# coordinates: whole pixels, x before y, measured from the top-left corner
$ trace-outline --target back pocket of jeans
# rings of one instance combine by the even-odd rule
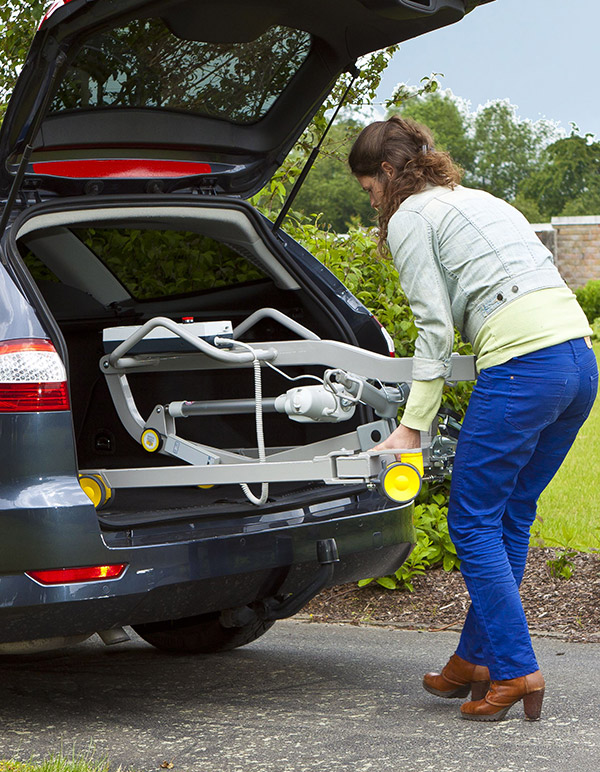
[[[562,408],[567,383],[567,379],[545,378],[520,374],[510,375],[505,415],[506,421],[518,430],[526,431],[541,430],[557,418]]]

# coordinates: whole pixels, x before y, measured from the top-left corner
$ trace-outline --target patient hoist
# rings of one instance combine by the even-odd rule
[[[422,478],[440,480],[450,473],[460,424],[452,413],[441,411],[429,434],[422,432],[423,446],[420,450],[395,449],[378,451],[371,449],[394,431],[398,409],[407,401],[412,375],[412,359],[385,356],[337,341],[320,339],[315,333],[274,308],[259,309],[235,328],[228,322],[197,322],[187,318],[180,323],[158,316],[139,326],[107,328],[103,334],[105,353],[99,362],[116,410],[125,429],[150,454],[163,454],[179,461],[178,465],[80,470],[80,484],[98,510],[108,503],[116,490],[126,488],[193,486],[203,487],[239,483],[250,501],[258,506],[267,502],[269,483],[296,481],[319,481],[334,485],[362,485],[379,490],[393,502],[408,503],[419,494]],[[140,414],[128,382],[127,374],[254,368],[254,395],[246,399],[179,401],[156,405],[146,419]],[[294,421],[312,423],[341,423],[353,418],[358,404],[370,405],[378,419],[341,434],[309,444],[266,452],[263,430],[263,413],[276,412]],[[236,452],[185,439],[177,432],[177,423],[187,417],[255,413],[257,449]],[[264,317],[277,322],[299,337],[289,340],[252,343],[239,339]],[[296,384],[275,398],[262,396],[262,372],[267,366]],[[449,382],[472,380],[476,377],[474,357],[452,355]],[[297,366],[323,368],[322,376],[308,374],[292,377],[284,369]],[[260,494],[254,494],[248,486],[260,484]]]

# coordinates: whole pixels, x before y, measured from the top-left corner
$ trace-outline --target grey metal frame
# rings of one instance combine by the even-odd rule
[[[109,488],[161,487],[319,480],[327,484],[354,483],[374,484],[385,465],[405,449],[372,451],[374,431],[384,438],[394,429],[395,421],[390,417],[361,426],[357,430],[315,443],[271,453],[263,460],[183,439],[176,434],[174,414],[169,414],[169,406],[157,406],[146,422],[139,413],[127,380],[127,372],[162,372],[253,367],[255,360],[272,363],[279,367],[317,365],[344,370],[361,379],[375,379],[390,384],[409,383],[412,376],[412,359],[388,357],[336,341],[322,340],[290,319],[290,329],[297,333],[311,333],[311,339],[240,344],[228,339],[216,339],[213,345],[187,332],[184,326],[162,316],[148,321],[100,361],[116,410],[126,430],[139,443],[143,430],[153,429],[164,439],[160,452],[185,462],[190,466],[179,466],[89,470],[81,472],[98,474]],[[129,355],[128,351],[155,327],[163,327],[173,332],[195,348],[195,352]],[[476,375],[474,357],[452,355],[449,381],[475,380]],[[249,400],[220,400],[220,406],[229,412],[248,412]],[[239,327],[244,331],[271,309],[262,309]],[[182,416],[181,403],[173,403],[175,417]],[[286,323],[287,317],[276,310],[278,321]],[[382,399],[380,390],[372,389],[379,403]]]

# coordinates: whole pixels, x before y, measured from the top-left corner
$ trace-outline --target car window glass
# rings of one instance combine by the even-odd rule
[[[112,272],[134,298],[141,300],[153,299],[238,285],[252,281],[263,280],[267,277],[257,266],[228,246],[211,238],[197,233],[166,230],[142,230],[129,228],[109,229],[87,228],[73,230]]]
[[[32,277],[37,282],[45,282],[60,283],[59,278],[36,256],[32,252],[21,245],[19,245],[20,254]]]
[[[241,43],[209,43],[192,40],[184,40],[172,33],[161,19],[145,19],[130,21],[126,26],[97,33],[83,44],[71,62],[52,103],[51,112],[108,108],[158,108],[189,111],[242,124],[255,122],[267,112],[305,60],[310,50],[311,37],[308,33],[279,26],[269,28],[255,40]]]

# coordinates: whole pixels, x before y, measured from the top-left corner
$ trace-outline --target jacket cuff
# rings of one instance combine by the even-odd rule
[[[414,356],[413,360],[412,379],[416,381],[430,381],[439,378],[446,378],[450,375],[451,363],[450,358],[443,360],[425,358]]]

